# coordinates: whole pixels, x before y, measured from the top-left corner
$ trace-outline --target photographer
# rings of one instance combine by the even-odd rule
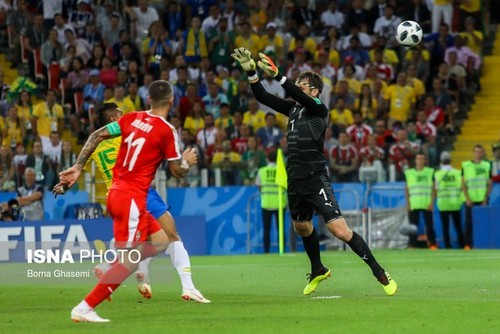
[[[36,183],[36,173],[34,169],[35,168],[27,167],[24,173],[24,185],[18,188],[17,189],[17,197],[7,202],[1,203],[0,206],[10,213],[13,221],[16,216],[18,220],[33,221],[38,221],[43,220],[44,216],[43,201],[42,203],[43,195],[43,187]],[[7,214],[5,214],[4,220],[9,220],[5,218],[9,218]],[[19,214],[22,212],[23,217]],[[21,211],[21,212],[16,213],[16,211]],[[20,205],[20,210],[15,208],[19,208]]]
[[[2,208],[1,216],[0,220],[5,221],[22,221],[23,219],[23,215],[21,209],[17,200],[16,199],[12,199],[7,202],[7,207],[4,211],[2,207],[1,210]]]

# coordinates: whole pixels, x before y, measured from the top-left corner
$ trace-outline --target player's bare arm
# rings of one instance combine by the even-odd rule
[[[110,132],[109,125],[107,125],[93,132],[89,137],[87,141],[81,151],[78,157],[74,166],[59,173],[60,182],[54,189],[57,187],[57,192],[52,191],[57,194],[58,193],[64,193],[66,189],[71,188],[78,180],[82,170],[84,167],[87,161],[100,143],[105,140],[114,137]],[[114,135],[116,136],[120,134]]]
[[[182,160],[177,160],[169,161],[168,164],[169,169],[173,176],[177,178],[181,178],[185,177],[188,173],[191,167],[197,164],[198,160],[196,149],[192,148],[187,148],[182,155]]]

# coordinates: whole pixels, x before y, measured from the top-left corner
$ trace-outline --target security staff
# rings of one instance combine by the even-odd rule
[[[434,176],[437,205],[440,213],[444,242],[444,247],[448,249],[452,248],[450,239],[449,224],[450,216],[453,221],[457,237],[459,249],[465,246],[461,222],[461,208],[464,202],[462,190],[463,188],[463,181],[460,170],[452,168],[451,163],[451,157],[449,153],[445,151],[443,151],[440,156],[441,166],[439,170],[435,172]]]
[[[462,174],[464,182],[463,187],[466,203],[465,241],[465,245],[464,249],[469,250],[473,247],[473,232],[472,209],[473,206],[484,206],[488,204],[488,200],[492,189],[491,168],[491,163],[483,159],[485,152],[483,145],[475,145],[473,149],[473,160],[466,161],[462,162]]]
[[[276,174],[276,158],[277,156],[276,151],[271,151],[268,155],[268,165],[264,167],[259,168],[255,183],[258,186],[261,193],[261,202],[263,225],[263,231],[264,253],[270,253],[270,235],[272,219],[274,215],[276,221],[277,231],[279,231],[278,221],[279,199],[280,194],[278,185],[275,184]],[[282,193],[283,207],[286,207],[286,196]],[[282,240],[286,240],[284,236]],[[283,211],[283,218],[285,215]]]
[[[421,214],[423,214],[426,226],[426,230],[429,248],[433,250],[437,249],[435,234],[433,223],[433,201],[434,197],[433,186],[433,181],[434,169],[425,166],[426,162],[426,156],[422,153],[418,153],[415,158],[415,168],[407,169],[405,172],[406,186],[406,197],[408,205],[409,217],[410,224],[414,225],[418,227]],[[417,233],[409,235],[408,247],[417,247]]]

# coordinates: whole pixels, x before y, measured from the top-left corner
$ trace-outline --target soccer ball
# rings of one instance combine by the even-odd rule
[[[422,30],[420,26],[417,22],[407,20],[403,22],[398,25],[396,35],[396,39],[398,42],[400,44],[407,47],[413,47],[420,43],[422,39],[423,34]]]

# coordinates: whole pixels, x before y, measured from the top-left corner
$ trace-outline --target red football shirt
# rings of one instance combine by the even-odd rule
[[[356,147],[358,151],[362,148],[360,147],[367,145],[367,140],[369,135],[373,133],[373,129],[369,126],[365,124],[360,125],[359,127],[355,124],[351,124],[353,125],[348,126],[346,130],[346,132],[351,139],[351,143],[353,143]]]
[[[164,159],[171,160],[176,160],[181,158],[181,156],[177,134],[173,126],[162,117],[153,115],[147,112],[141,111],[126,114],[119,119],[118,123],[121,131],[122,139],[121,144],[113,171],[113,182],[111,188],[133,193],[142,192],[146,195],[157,170],[159,166]]]

